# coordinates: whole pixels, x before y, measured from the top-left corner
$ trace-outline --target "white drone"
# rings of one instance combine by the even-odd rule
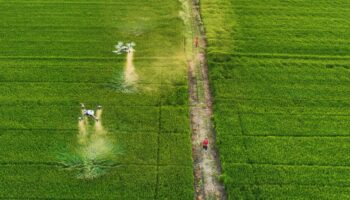
[[[86,117],[90,117],[94,119],[96,121],[98,121],[97,117],[95,115],[95,111],[93,110],[89,110],[85,109],[85,106],[82,102],[81,106],[82,112],[82,116],[78,118],[80,119],[78,120],[83,120],[85,116]],[[102,109],[102,106],[98,105],[97,108],[98,109]]]
[[[134,52],[135,51],[134,47],[137,45],[133,42],[128,43],[124,44],[123,42],[119,42],[117,43],[119,44],[115,45],[115,49],[117,49],[112,52],[115,53],[119,55],[119,54],[126,53]]]

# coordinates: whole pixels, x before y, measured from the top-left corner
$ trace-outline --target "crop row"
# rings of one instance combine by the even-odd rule
[[[105,105],[103,116],[104,123],[106,123],[106,127],[112,130],[129,131],[159,131],[159,127],[162,132],[188,132],[189,125],[188,118],[188,110],[186,107],[162,106],[161,108],[149,106],[143,107],[116,107]],[[42,128],[65,129],[75,129],[77,125],[77,117],[80,116],[80,110],[79,105],[74,107],[60,106],[51,107],[47,106],[23,106],[18,107],[14,106],[10,106],[0,107],[0,111],[2,118],[0,125],[0,129],[35,129]],[[42,119],[52,119],[48,121]]]
[[[227,187],[228,191],[228,195],[233,199],[239,198],[246,199],[257,199],[255,198],[264,199],[284,199],[287,197],[290,199],[320,199],[324,200],[333,199],[347,199],[350,195],[350,187],[340,187],[328,185],[319,186],[311,185],[287,184],[266,184],[258,185],[250,184],[252,185],[247,185],[233,186],[231,185]]]
[[[62,69],[61,67],[41,68],[28,68],[15,68],[11,67],[7,68],[5,66],[2,70],[3,72],[0,78],[0,82],[4,83],[8,82],[15,83],[27,82],[32,83],[49,82],[56,83],[54,82],[67,83],[84,83],[88,84],[92,83],[99,84],[106,84],[115,82],[120,80],[120,84],[123,84],[122,79],[123,73],[119,72],[123,69],[121,67],[111,66],[105,66],[106,68],[103,73],[96,74],[96,69],[82,68],[73,67],[70,69]],[[136,72],[140,78],[138,80],[138,84],[153,84],[176,85],[187,85],[186,77],[183,73],[184,70],[172,70],[172,68],[140,68]],[[123,67],[123,64],[118,65]]]
[[[62,2],[48,3],[38,2],[34,4],[32,2],[2,3],[0,10],[2,14],[0,24],[1,28],[0,35],[2,39],[0,43],[2,47],[0,51],[2,56],[11,56],[15,55],[28,56],[88,56],[101,57],[112,56],[113,46],[119,41],[133,41],[137,44],[138,52],[144,56],[171,56],[175,54],[179,51],[183,51],[181,44],[183,40],[182,31],[182,23],[178,16],[178,12],[176,10],[169,13],[170,7],[177,7],[177,2],[164,2],[160,6],[157,1],[148,2],[148,6],[141,6],[141,2],[136,2],[131,5],[127,3],[113,4],[108,4],[108,7],[102,2],[95,4],[88,3],[74,4],[68,4],[67,0]],[[143,12],[147,13],[147,20],[139,16],[139,12]],[[162,31],[157,31],[160,27]],[[172,38],[170,41],[168,37]]]
[[[115,132],[111,131],[109,137],[114,145],[119,145],[123,154],[112,159],[111,164],[129,164],[140,165],[144,164],[153,165],[157,165],[157,151],[159,147],[159,165],[176,165],[191,166],[191,145],[188,133],[162,133],[159,135],[160,139],[158,145],[158,133],[154,132]],[[2,131],[0,138],[0,163],[23,163],[28,162],[39,163],[46,162],[61,163],[62,156],[76,153],[78,135],[76,130],[65,131],[55,130],[28,130]],[[139,145],[141,144],[147,139],[147,145]]]
[[[283,185],[292,184],[306,185],[323,186],[328,185],[332,186],[345,187],[350,187],[349,182],[347,181],[350,177],[350,167],[338,167],[324,166],[304,165],[300,166],[294,165],[282,165],[260,164],[229,164],[228,169],[231,173],[235,173],[239,174],[236,179],[232,179],[228,180],[232,185],[251,184],[261,185],[266,184],[279,184]]]
[[[113,90],[113,83],[96,84],[78,83],[33,83],[21,82],[23,83],[8,83],[1,83],[0,88],[0,102],[13,102],[34,101],[40,98],[40,102],[64,102],[72,102],[69,104],[76,104],[80,102],[87,102],[105,105],[108,104],[119,106],[138,106],[142,105],[146,106],[151,105],[159,105],[160,101],[164,105],[184,105],[187,101],[187,93],[185,93],[187,86],[183,87],[181,86],[175,87],[168,85],[163,86],[150,84],[142,85],[153,89],[153,92],[136,93],[123,93]],[[143,101],[139,101],[141,97]]]
[[[348,136],[350,135],[348,131],[350,125],[349,121],[350,115],[343,116],[321,115],[317,116],[313,115],[309,115],[269,114],[237,114],[233,112],[217,110],[216,117],[216,128],[220,134],[220,132],[227,134],[234,135],[257,136],[303,136],[307,137],[322,136]],[[337,124],[333,122],[337,120]]]
[[[300,62],[286,62],[282,63],[277,60],[259,59],[251,59],[247,62],[241,61],[230,61],[231,63],[222,64],[222,63],[211,62],[210,64],[215,65],[216,67],[215,71],[213,71],[211,79],[214,80],[229,79],[233,79],[237,81],[248,82],[267,82],[271,83],[280,82],[321,83],[338,84],[346,83],[350,81],[349,76],[350,70],[347,68],[350,68],[349,62],[340,64]],[[254,74],[249,72],[254,69]]]
[[[256,97],[265,98],[276,98],[299,99],[308,99],[312,100],[319,99],[325,99],[330,100],[335,99],[340,100],[344,100],[350,98],[347,96],[343,94],[349,92],[349,87],[345,84],[338,84],[332,85],[325,82],[316,84],[306,84],[297,82],[295,83],[282,83],[284,82],[276,83],[254,82],[243,83],[245,82],[238,82],[234,80],[222,80],[216,82],[213,88],[214,92],[218,99],[252,98]]]
[[[266,137],[246,137],[229,135],[222,132],[222,134],[218,134],[218,143],[220,147],[221,159],[222,157],[224,165],[232,163],[243,163],[272,164],[307,165],[342,166],[350,166],[350,161],[346,155],[350,148],[347,144],[349,143],[350,139],[349,137],[276,137],[272,136]],[[230,174],[236,176],[239,174]]]
[[[105,199],[125,198],[144,199],[151,199],[155,197],[156,179],[156,172],[155,167],[137,166],[125,166],[109,169],[110,176],[104,176],[93,181],[82,181],[76,178],[75,172],[44,166],[1,166],[1,171],[0,196],[8,198],[79,198],[97,199],[103,195]],[[135,191],[132,193],[129,191]]]
[[[282,115],[311,116],[317,117],[328,116],[346,116],[350,114],[348,110],[344,110],[344,107],[348,107],[350,103],[346,100],[326,100],[318,99],[320,100],[287,99],[266,99],[262,98],[252,99],[246,99],[241,99],[217,100],[217,102],[222,105],[217,107],[217,112],[227,112],[245,114],[253,114],[279,115],[284,116]]]
[[[193,194],[192,183],[191,179],[186,178],[193,175],[190,167],[178,167],[164,166],[159,167],[159,185],[156,184],[156,168],[149,166],[122,166],[110,169],[110,176],[103,176],[93,181],[82,181],[76,178],[73,173],[68,171],[57,168],[53,168],[45,166],[1,166],[0,198],[20,198],[27,199],[32,198],[36,199],[41,198],[56,199],[54,198],[73,199],[98,199],[102,196],[105,199],[153,199],[158,195],[158,199],[191,199]]]

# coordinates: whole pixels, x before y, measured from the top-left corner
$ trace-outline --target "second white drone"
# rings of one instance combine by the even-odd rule
[[[119,42],[117,43],[119,44],[115,45],[115,49],[117,49],[112,52],[118,54],[126,53],[130,53],[135,51],[134,47],[137,45],[133,42],[128,43],[124,44],[123,42]]]

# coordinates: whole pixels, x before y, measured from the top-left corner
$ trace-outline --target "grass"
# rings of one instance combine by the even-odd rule
[[[349,33],[345,31],[349,28],[347,2],[340,0],[303,1],[255,0],[250,1],[236,0],[202,0],[201,6],[208,42],[207,52],[211,84],[215,101],[214,116],[218,144],[224,173],[221,179],[225,183],[229,199],[350,199],[349,180],[350,164],[346,154],[349,150],[349,97],[347,96],[350,71],[349,52]]]
[[[186,55],[184,51],[184,38],[187,33],[185,25],[179,14],[182,9],[182,2],[153,0],[145,2],[138,0],[125,1],[91,0],[77,2],[68,0],[46,1],[0,1],[0,101],[0,198],[25,199],[158,199],[192,199],[194,194],[188,107]],[[115,146],[122,148],[124,154],[111,156],[109,160],[95,168],[104,172],[96,179],[77,178],[81,169],[66,169],[62,155],[76,159],[77,138],[78,130],[77,119],[80,114],[80,102],[84,102],[88,108],[103,105],[103,124]],[[127,92],[120,90],[121,79],[126,59],[125,55],[117,56],[111,52],[118,41],[132,41],[136,43],[134,63],[139,79],[136,90]]]

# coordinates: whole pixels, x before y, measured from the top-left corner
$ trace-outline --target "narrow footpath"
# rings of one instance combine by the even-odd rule
[[[218,152],[217,153],[215,134],[212,118],[213,113],[212,106],[212,101],[208,78],[208,68],[205,56],[206,44],[206,38],[204,29],[200,14],[199,0],[189,0],[191,12],[192,39],[188,40],[193,44],[188,46],[193,46],[186,49],[187,53],[191,54],[188,58],[189,72],[188,70],[189,80],[190,112],[192,135],[192,147],[194,166],[194,171],[195,181],[194,186],[197,200],[223,200],[227,199],[223,184],[218,181],[221,171],[221,167]],[[205,138],[209,138],[209,145],[207,150],[204,150],[202,146],[202,142]]]

